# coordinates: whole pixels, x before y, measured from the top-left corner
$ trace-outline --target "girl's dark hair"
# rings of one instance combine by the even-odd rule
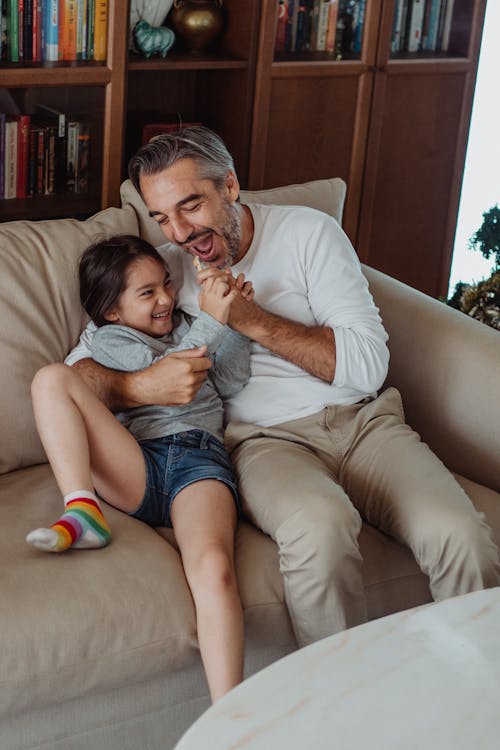
[[[99,327],[109,323],[105,316],[116,303],[120,295],[126,286],[126,274],[129,267],[140,257],[149,257],[165,265],[164,261],[155,248],[148,242],[136,236],[128,235],[118,235],[93,243],[82,255],[79,266],[80,296],[81,304],[94,323]]]

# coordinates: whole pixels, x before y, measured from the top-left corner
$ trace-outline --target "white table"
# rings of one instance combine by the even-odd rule
[[[207,711],[180,740],[174,750],[351,750],[498,750],[500,746],[500,587],[463,596],[389,616],[325,639],[284,658],[245,681]]]

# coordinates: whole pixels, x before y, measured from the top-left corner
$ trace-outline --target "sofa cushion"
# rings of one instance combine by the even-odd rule
[[[0,546],[0,567],[2,578],[2,605],[0,609],[0,630],[4,647],[0,649],[0,714],[8,714],[66,701],[126,684],[144,681],[198,662],[194,607],[184,576],[179,554],[150,527],[106,505],[105,512],[113,533],[113,541],[108,547],[90,551],[72,550],[59,555],[41,552],[24,543],[26,532],[56,519],[61,513],[61,497],[48,465],[43,465],[0,476],[0,526],[9,529]]]
[[[346,190],[346,183],[340,178],[332,178],[313,181],[307,183],[256,191],[241,191],[240,197],[243,203],[257,203],[287,205],[305,205],[321,210],[337,219],[341,223]],[[152,244],[157,247],[165,243],[165,237],[158,223],[150,217],[146,206],[130,180],[126,180],[121,186],[121,193],[122,207],[132,206],[137,213],[141,236]]]
[[[134,211],[130,208],[125,209],[109,208],[84,221],[69,219],[36,222],[24,221],[0,223],[0,244],[2,256],[2,272],[0,276],[0,317],[2,328],[0,347],[1,370],[0,389],[2,404],[2,434],[0,438],[0,474],[46,460],[33,423],[30,394],[30,386],[33,375],[42,366],[50,362],[61,361],[75,343],[82,328],[83,315],[79,302],[77,260],[86,247],[101,236],[117,233],[138,234],[138,224]]]

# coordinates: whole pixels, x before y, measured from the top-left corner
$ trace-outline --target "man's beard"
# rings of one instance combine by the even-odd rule
[[[227,199],[224,199],[224,205],[221,209],[216,222],[219,228],[207,227],[191,236],[180,247],[184,250],[192,254],[192,250],[189,246],[195,243],[196,239],[205,235],[209,232],[221,238],[224,242],[226,250],[225,256],[217,262],[217,267],[222,269],[227,268],[233,265],[239,253],[242,234],[241,221],[240,215],[237,207]]]

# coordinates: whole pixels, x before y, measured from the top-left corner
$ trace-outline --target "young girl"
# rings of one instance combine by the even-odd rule
[[[92,357],[105,366],[128,371],[143,369],[170,352],[206,345],[213,365],[193,402],[177,407],[143,406],[113,415],[97,398],[74,370],[62,364],[47,365],[36,374],[31,388],[36,425],[65,503],[65,513],[50,529],[37,529],[28,534],[27,541],[39,549],[58,552],[71,548],[96,548],[109,544],[111,536],[96,493],[113,506],[153,526],[173,526],[196,611],[199,644],[213,702],[242,680],[243,666],[243,621],[234,568],[234,540],[238,500],[236,482],[230,461],[223,447],[223,407],[221,399],[240,390],[249,378],[249,340],[225,326],[232,300],[240,293],[225,272],[204,281],[199,297],[201,315],[192,322],[174,309],[174,293],[165,263],[150,244],[136,237],[118,236],[91,246],[80,261],[80,292],[82,304],[98,328],[92,343]],[[252,297],[251,285],[245,284],[243,295]]]

